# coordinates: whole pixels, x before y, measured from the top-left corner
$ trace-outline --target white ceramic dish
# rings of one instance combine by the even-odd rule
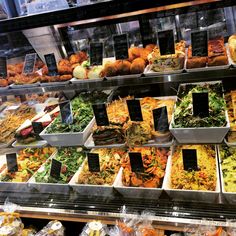
[[[16,140],[12,145],[13,147],[18,149],[27,148],[41,148],[47,145],[47,141],[43,140],[38,140],[40,141],[36,141],[32,143],[26,144],[18,143]]]

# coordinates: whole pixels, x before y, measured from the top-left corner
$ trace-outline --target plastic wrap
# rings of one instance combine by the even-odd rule
[[[82,236],[103,236],[110,235],[109,233],[108,235],[108,230],[107,226],[98,221],[93,221],[91,222],[86,224],[81,234],[79,235]]]
[[[38,232],[35,236],[62,236],[66,235],[64,233],[65,230],[61,222],[57,221],[52,221],[48,223],[47,226],[45,226],[42,230]]]

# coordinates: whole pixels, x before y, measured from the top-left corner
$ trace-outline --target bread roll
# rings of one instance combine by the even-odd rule
[[[230,37],[228,41],[229,49],[231,58],[235,63],[236,61],[236,34],[231,36]]]
[[[136,58],[132,63],[130,69],[131,74],[139,74],[143,73],[143,72],[145,68],[146,63],[144,59],[142,58]]]
[[[130,74],[130,70],[131,64],[129,61],[123,60],[119,60],[115,62],[116,68],[117,66],[117,71],[118,75],[128,75]]]

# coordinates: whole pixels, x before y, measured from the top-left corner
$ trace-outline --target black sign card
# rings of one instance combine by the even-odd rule
[[[142,110],[141,111],[140,101],[138,100],[127,100],[127,103],[129,114],[131,121],[143,121]]]
[[[64,101],[66,102],[61,102],[59,105],[60,109],[61,119],[62,123],[71,124],[73,123],[73,114],[71,105],[70,101]]]
[[[129,156],[131,168],[132,172],[144,172],[143,161],[142,162],[142,157],[141,153],[137,152],[129,152]]]
[[[156,44],[157,42],[157,40],[155,36],[151,26],[149,20],[146,16],[142,16],[140,20],[139,19],[140,30],[142,41],[143,47],[146,47],[146,45],[151,44]]]
[[[36,53],[31,53],[33,54],[26,54],[24,63],[23,72],[25,74],[29,74],[34,72],[34,68],[36,60]]]
[[[96,124],[99,126],[107,126],[109,125],[109,121],[106,108],[106,104],[102,103],[104,104],[95,104],[91,107],[93,107],[94,116],[95,114]]]
[[[19,95],[19,96],[21,103],[25,102],[26,100],[26,95]]]
[[[6,102],[7,100],[7,96],[2,96],[1,98],[2,102]]]
[[[165,105],[164,107],[158,108],[153,110],[154,127],[155,131],[164,132],[170,131],[169,130],[168,115],[167,111],[167,107]]]
[[[32,122],[32,125],[34,133],[38,135],[42,132],[44,128],[43,127],[42,123],[40,122]]]
[[[49,54],[45,55],[44,54],[45,59],[48,69],[48,75],[53,76],[57,75],[58,73],[57,65],[54,53]]]
[[[7,58],[5,57],[0,57],[0,77],[6,78],[7,76]]]
[[[95,153],[87,153],[88,165],[90,173],[91,172],[100,172],[100,165],[99,158],[99,154]]]
[[[198,116],[202,118],[205,117],[209,116],[209,97],[207,92],[204,92],[200,93],[192,93],[193,109],[193,116]]]
[[[196,171],[198,170],[197,157],[197,153],[196,149],[182,149],[182,156],[183,160],[184,170],[188,171],[192,171],[192,170]]]
[[[116,60],[121,60],[128,59],[129,55],[128,57],[128,38],[127,34],[121,34],[119,35],[114,35],[113,38],[114,48]]]
[[[102,65],[103,63],[103,43],[90,43],[90,65]]]
[[[192,56],[203,57],[209,56],[208,55],[208,32],[206,31],[198,31],[196,32],[192,32],[191,35],[192,52]]]
[[[17,172],[18,170],[17,158],[17,154],[15,153],[8,153],[10,154],[6,154],[6,158],[7,164],[8,172]]]
[[[158,38],[159,44],[160,54],[163,55],[175,54],[175,49],[174,34],[173,30],[168,30],[164,31],[158,32]]]
[[[50,172],[50,176],[56,179],[59,179],[61,171],[62,165],[62,163],[61,162],[56,160],[57,159],[52,159]]]

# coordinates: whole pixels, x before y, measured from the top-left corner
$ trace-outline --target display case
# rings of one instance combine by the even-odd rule
[[[143,220],[135,222],[134,232],[138,230],[145,220],[150,220],[158,235],[170,235],[170,231],[195,234],[190,230],[201,228],[203,234],[215,227],[223,227],[223,231],[214,235],[226,235],[229,229],[235,228],[236,172],[234,166],[236,139],[236,89],[235,85],[236,65],[236,2],[227,0],[169,1],[151,1],[134,0],[93,1],[80,1],[54,1],[0,1],[5,19],[0,20],[0,162],[0,198],[2,209],[6,198],[19,205],[18,211],[23,218],[56,220],[85,223],[95,220],[122,228],[129,220],[139,218]]]

